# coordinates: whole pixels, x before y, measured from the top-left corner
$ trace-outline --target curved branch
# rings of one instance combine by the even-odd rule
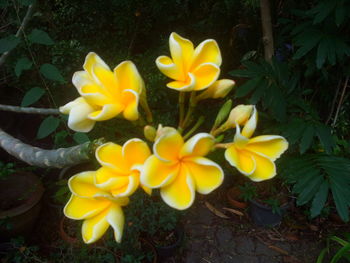
[[[0,110],[7,111],[15,112],[20,113],[32,114],[51,115],[56,115],[60,114],[59,110],[57,109],[43,108],[27,107],[13,106],[0,104]]]
[[[34,12],[34,10],[35,2],[32,4],[28,6],[27,12],[19,28],[16,33],[16,37],[19,37],[28,23]],[[7,58],[10,54],[12,50],[11,50],[2,54],[0,58],[0,66],[2,66]]]
[[[67,148],[62,148],[54,150],[47,150],[36,147],[34,147],[24,143],[8,134],[1,129],[0,130],[0,146],[11,155],[31,165],[41,167],[50,167],[61,168],[88,161],[93,155],[95,148],[103,142],[103,139],[99,139],[92,142],[87,142],[80,145]]]

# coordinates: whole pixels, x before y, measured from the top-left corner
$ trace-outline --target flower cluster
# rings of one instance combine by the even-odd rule
[[[117,242],[121,241],[124,224],[124,215],[121,207],[128,204],[130,196],[140,187],[150,195],[153,189],[159,188],[161,197],[166,204],[178,210],[186,209],[193,204],[196,191],[201,194],[208,194],[219,187],[223,181],[224,175],[221,166],[204,156],[218,148],[225,148],[225,159],[240,172],[255,182],[270,179],[276,175],[276,168],[274,162],[288,147],[288,142],[281,136],[268,135],[251,138],[257,126],[257,111],[254,105],[242,105],[220,111],[218,115],[228,117],[226,122],[216,121],[210,133],[203,132],[192,135],[201,124],[201,118],[190,128],[193,109],[199,101],[210,98],[224,98],[234,86],[234,81],[227,79],[218,80],[222,60],[219,48],[215,40],[205,40],[195,48],[191,41],[172,32],[169,41],[171,57],[161,56],[156,59],[156,64],[160,71],[173,80],[166,86],[179,92],[179,128],[158,126],[157,130],[151,125],[144,126],[145,138],[154,144],[152,148],[143,140],[136,138],[130,139],[121,146],[110,142],[99,146],[94,154],[101,167],[96,171],[83,172],[71,177],[68,184],[72,195],[64,210],[65,216],[77,220],[83,220],[82,233],[84,242],[89,243],[95,242],[105,233],[109,226],[113,228]],[[69,115],[68,126],[75,131],[87,132],[92,129],[96,121],[104,121],[122,114],[125,119],[132,121],[139,119],[138,104],[140,103],[148,114],[144,83],[134,64],[129,61],[122,62],[112,72],[99,56],[94,53],[89,53],[86,58],[83,71],[76,72],[73,77],[73,83],[82,96],[60,108],[61,112]],[[218,143],[218,136],[231,128],[237,130],[232,142]],[[189,108],[185,116],[184,92],[190,92]]]

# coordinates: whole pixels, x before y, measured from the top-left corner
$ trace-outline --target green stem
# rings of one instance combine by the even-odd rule
[[[181,129],[183,128],[184,113],[185,105],[185,94],[184,92],[180,92],[179,95],[179,126],[178,124],[180,130]]]
[[[149,124],[151,124],[153,122],[153,118],[152,113],[149,107],[147,100],[147,98],[145,89],[144,89],[141,94],[140,97],[140,102],[141,106],[145,112],[146,115],[146,119]]]
[[[182,137],[185,139],[187,139],[191,134],[197,130],[204,121],[205,120],[204,116],[201,116],[196,123],[192,128],[191,130],[186,133],[187,134]]]
[[[194,111],[195,108],[197,104],[197,100],[195,98],[195,93],[194,90],[191,94],[189,104],[189,108],[186,115],[185,120],[183,122],[182,128],[184,129],[190,124],[190,120]]]

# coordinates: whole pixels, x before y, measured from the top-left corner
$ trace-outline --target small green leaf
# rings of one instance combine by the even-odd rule
[[[33,43],[47,45],[53,45],[54,43],[54,42],[46,32],[38,29],[33,29],[31,33],[28,36],[29,41]]]
[[[231,110],[232,104],[232,100],[229,100],[224,103],[224,104],[220,109],[214,123],[214,128],[219,126],[227,117]]]
[[[341,186],[339,185],[334,181],[333,182],[331,185],[331,188],[333,197],[336,207],[338,213],[341,218],[344,222],[348,222],[349,220],[348,200],[345,198],[342,192]]]
[[[20,39],[14,35],[10,35],[8,36],[0,39],[0,53],[4,53],[9,51],[16,47],[20,42]]]
[[[30,61],[27,57],[23,57],[18,60],[15,66],[15,73],[18,78],[22,73],[25,70],[27,70],[31,68],[32,66],[32,61]]]
[[[322,67],[326,60],[328,47],[328,41],[327,43],[326,39],[321,40],[321,41],[318,46],[317,52],[316,63],[318,69],[320,69]]]
[[[21,5],[28,6],[34,3],[35,0],[18,0],[18,1]]]
[[[235,94],[236,99],[237,98],[240,98],[245,96],[257,87],[261,81],[261,78],[254,78],[247,81],[241,86],[237,87]]]
[[[308,125],[304,131],[301,139],[300,146],[300,153],[302,154],[306,152],[310,147],[313,141],[313,138],[315,134],[314,126],[312,125]]]
[[[73,137],[74,141],[79,144],[82,144],[91,140],[89,138],[87,135],[87,134],[79,132],[78,132],[74,134]]]
[[[41,88],[35,87],[26,92],[26,93],[22,100],[21,105],[23,107],[29,106],[37,101],[45,94],[45,90]]]
[[[50,64],[44,64],[40,67],[40,71],[44,76],[45,77],[50,80],[57,81],[62,83],[66,82],[65,81],[59,70],[54,65]]]
[[[337,8],[335,10],[336,25],[339,27],[344,21],[346,14],[346,8],[345,8],[342,6],[337,6]]]
[[[320,141],[322,144],[324,148],[327,153],[331,153],[332,149],[334,146],[334,142],[332,136],[331,129],[327,126],[323,124],[318,124],[316,127],[316,132],[318,136]]]
[[[297,204],[298,206],[303,205],[310,201],[315,195],[320,187],[320,186],[324,181],[324,177],[322,176],[315,176],[312,180],[308,182],[308,183],[302,191],[298,197]]]
[[[311,218],[313,218],[319,215],[321,212],[327,200],[328,195],[329,185],[327,181],[324,181],[321,185],[313,200],[310,211],[311,213]]]
[[[45,118],[41,124],[38,130],[37,134],[37,138],[40,139],[44,138],[51,134],[52,133],[58,128],[60,121],[58,118],[52,116],[48,116],[50,117]]]

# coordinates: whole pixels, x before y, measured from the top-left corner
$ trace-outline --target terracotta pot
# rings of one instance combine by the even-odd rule
[[[250,207],[249,212],[253,222],[258,226],[269,227],[273,227],[281,223],[283,216],[291,204],[287,203],[286,203],[280,206],[280,209],[281,213],[274,213],[272,207],[266,204],[264,204],[255,200],[250,200]]]
[[[20,171],[10,175],[0,180],[0,220],[5,223],[0,226],[1,240],[6,240],[19,235],[25,236],[29,235],[32,230],[41,208],[41,198],[44,192],[44,188],[38,176],[28,172],[24,172]]]
[[[240,199],[241,192],[239,188],[237,187],[233,187],[229,189],[226,194],[227,196],[228,201],[233,207],[241,209],[244,209],[248,207],[248,203],[243,201],[241,197]]]
[[[72,245],[78,245],[79,241],[78,238],[70,236],[66,231],[66,226],[70,219],[69,219],[64,216],[63,216],[60,222],[59,229],[59,233],[61,238],[68,243]]]

